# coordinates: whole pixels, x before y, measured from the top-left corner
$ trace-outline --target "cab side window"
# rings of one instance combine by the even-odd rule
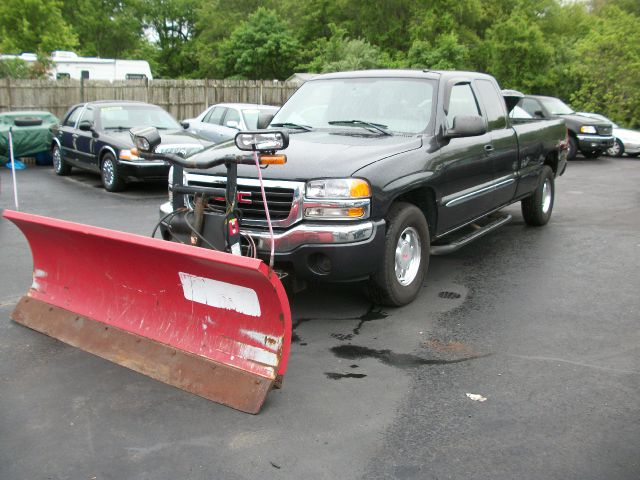
[[[463,115],[474,115],[479,116],[480,112],[477,101],[473,92],[470,84],[459,84],[452,87],[447,116],[447,123],[449,128],[453,128],[453,121],[456,116]]]
[[[507,126],[506,117],[506,113],[504,100],[490,81],[486,80],[477,80],[476,84],[486,112],[489,130],[503,129]]]
[[[81,113],[83,108],[82,106],[78,106],[69,114],[64,122],[63,126],[74,127],[75,127],[76,122]]]

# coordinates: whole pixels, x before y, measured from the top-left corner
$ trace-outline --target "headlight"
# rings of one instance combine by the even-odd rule
[[[371,196],[370,187],[367,181],[360,179],[325,179],[309,181],[306,186],[306,198],[313,199],[340,199],[363,198],[367,198]]]
[[[346,179],[326,179],[307,181],[304,205],[304,218],[319,220],[352,220],[368,218],[370,213],[371,195],[371,189],[369,183],[361,179],[350,178]]]
[[[596,134],[597,132],[596,128],[593,126],[581,126],[580,128],[580,132],[583,133],[592,134]]]
[[[124,149],[120,150],[119,157],[120,159],[127,160],[141,160],[141,159],[138,155],[139,151],[135,148],[131,149]]]

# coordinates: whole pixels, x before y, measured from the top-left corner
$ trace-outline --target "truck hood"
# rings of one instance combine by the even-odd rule
[[[556,117],[565,119],[566,121],[573,122],[579,125],[584,125],[605,126],[610,125],[610,123],[591,117],[589,117],[577,114],[567,114],[559,115]]]
[[[304,181],[312,178],[335,177],[348,177],[358,170],[370,164],[388,157],[420,148],[423,142],[421,136],[385,135],[374,135],[321,131],[291,133],[289,147],[281,152],[287,155],[287,164],[282,166],[274,165],[263,169],[262,174],[263,178]],[[210,158],[238,152],[233,142],[226,142],[199,154],[202,158]],[[239,166],[237,174],[241,177],[257,177],[256,169],[251,166]],[[206,173],[226,175],[225,167],[211,168]]]

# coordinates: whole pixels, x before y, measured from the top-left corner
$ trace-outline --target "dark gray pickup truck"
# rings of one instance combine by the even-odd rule
[[[430,255],[450,252],[509,221],[511,217],[498,211],[519,200],[526,223],[538,226],[548,223],[554,204],[554,179],[566,170],[567,131],[563,120],[539,120],[512,126],[506,102],[493,76],[468,72],[390,70],[337,73],[319,76],[304,84],[270,120],[270,128],[285,129],[291,133],[286,165],[271,165],[263,170],[267,201],[275,233],[275,267],[299,279],[336,282],[366,280],[373,300],[385,305],[402,305],[414,300],[423,283]],[[259,256],[267,256],[271,246],[255,167],[238,166],[238,202],[241,230],[256,244]],[[172,194],[170,201],[161,206],[161,216],[173,219],[160,226],[165,240],[188,241],[191,224],[183,221],[193,207],[190,195]],[[224,167],[205,170],[185,169],[181,183],[191,187],[218,188],[226,186]],[[221,144],[190,157],[194,162],[239,152],[232,142]],[[211,212],[224,207],[224,199],[212,196],[206,206]],[[510,107],[519,99],[507,98]],[[205,210],[203,233],[207,235]]]

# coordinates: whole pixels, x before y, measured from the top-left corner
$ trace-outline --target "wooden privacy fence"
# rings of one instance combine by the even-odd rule
[[[295,92],[300,84],[268,80],[256,81],[234,80],[130,80],[126,81],[68,80],[20,80],[0,79],[0,111],[19,110],[48,110],[61,119],[71,105],[87,101],[102,100],[134,100],[152,103],[163,107],[179,120],[196,116],[209,106],[216,103],[229,102],[255,103],[280,106]]]

